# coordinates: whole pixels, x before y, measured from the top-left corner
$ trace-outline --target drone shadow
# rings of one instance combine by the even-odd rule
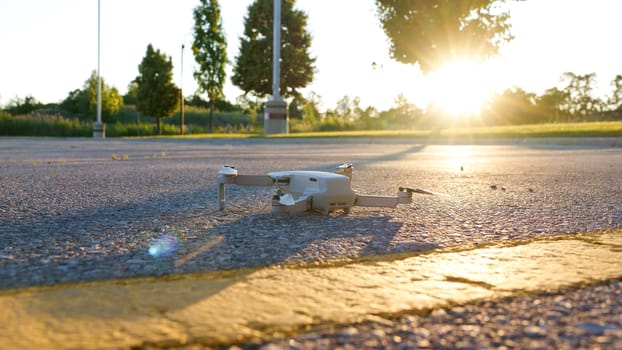
[[[216,268],[242,268],[277,264],[298,263],[331,259],[349,259],[367,256],[414,250],[422,250],[434,248],[429,242],[410,242],[405,245],[400,245],[394,239],[402,227],[402,223],[393,221],[390,215],[385,215],[387,211],[362,212],[354,209],[350,215],[340,214],[322,215],[309,212],[294,217],[281,214],[262,213],[246,216],[239,220],[215,227],[211,231],[211,236],[220,235],[224,237],[223,243],[202,258],[217,262]]]
[[[402,150],[393,153],[385,154],[376,157],[356,159],[344,159],[343,161],[347,163],[352,163],[355,169],[359,167],[364,167],[372,165],[376,163],[397,161],[403,159],[411,154],[416,153],[423,151],[427,146],[423,144],[417,144],[419,145],[414,145]],[[323,166],[316,167],[312,170],[321,170],[330,172],[334,171],[337,164],[331,163]]]

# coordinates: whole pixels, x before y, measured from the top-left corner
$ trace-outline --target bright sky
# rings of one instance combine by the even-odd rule
[[[477,83],[447,83],[446,72],[424,77],[416,67],[396,63],[389,58],[386,38],[375,15],[374,0],[296,0],[297,6],[309,15],[309,30],[313,37],[312,54],[317,57],[317,73],[314,81],[304,92],[312,91],[322,96],[323,108],[335,108],[337,100],[345,95],[361,97],[361,106],[373,105],[382,110],[390,107],[400,92],[418,106],[437,99],[442,92],[477,99],[494,89],[501,90],[515,85],[539,94],[548,88],[559,85],[559,77],[567,70],[577,74],[596,73],[600,95],[611,93],[610,83],[616,74],[622,74],[622,47],[620,37],[619,15],[622,11],[622,0],[530,0],[510,3],[515,40],[504,46],[502,56],[480,66],[454,66],[453,75],[459,75],[464,79],[477,79]],[[97,65],[97,0],[1,0],[0,8],[0,106],[6,105],[12,98],[31,95],[41,102],[61,102],[72,90],[81,88]],[[172,57],[176,84],[182,86],[186,95],[191,95],[197,86],[192,75],[195,64],[190,48],[192,39],[192,11],[199,0],[101,0],[101,73],[107,84],[117,87],[123,95],[138,72],[138,67],[149,43]],[[228,47],[230,61],[236,56],[243,27],[243,19],[252,0],[220,0]],[[225,89],[226,98],[233,102],[242,92],[228,82]],[[183,55],[183,80],[181,76],[182,42],[186,45]],[[372,70],[372,62],[377,62],[378,68]],[[229,66],[228,80],[232,74]]]

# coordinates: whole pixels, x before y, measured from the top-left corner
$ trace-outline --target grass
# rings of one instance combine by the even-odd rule
[[[441,131],[439,137],[489,137],[493,138],[498,137],[622,137],[622,121],[613,121],[611,122],[594,122],[572,123],[560,123],[538,124],[508,126],[484,127],[457,129],[449,129]]]
[[[257,138],[261,138],[270,137],[269,135],[265,135],[256,133],[222,133],[217,132],[213,133],[196,133],[180,135],[179,134],[175,135],[148,136],[142,138],[173,138],[196,139],[240,139]],[[291,137],[296,134],[289,134],[282,137]]]
[[[291,132],[287,134],[265,135],[251,128],[251,132],[246,133],[240,116],[234,113],[219,116],[230,122],[241,123],[236,128],[234,123],[230,133],[225,132],[222,126],[214,127],[215,133],[206,133],[207,129],[204,125],[193,124],[192,133],[180,136],[178,126],[172,123],[174,119],[162,123],[162,131],[165,136],[155,136],[155,123],[143,120],[138,124],[132,118],[129,108],[126,113],[127,120],[106,125],[106,137],[152,137],[202,139],[287,138],[338,138],[342,137],[357,138],[413,138],[450,140],[455,139],[498,138],[574,137],[622,137],[622,121],[583,122],[577,123],[559,123],[501,126],[453,128],[431,130],[427,129],[336,131],[310,132]],[[39,117],[23,116],[12,117],[0,111],[0,135],[13,136],[88,137],[92,136],[92,123],[56,116],[43,116]],[[197,116],[193,116],[196,122],[206,122]],[[186,132],[190,132],[188,123]]]
[[[75,119],[69,119],[59,116],[40,116],[36,117],[24,116],[17,116],[13,117],[7,114],[0,114],[0,135],[7,136],[43,136],[60,137],[83,136],[87,136],[92,133],[92,124],[87,124]]]
[[[538,137],[622,137],[622,121],[604,122],[560,123],[503,126],[460,128],[453,128],[438,130],[375,130],[351,131],[311,132],[269,135],[257,134],[197,134],[182,136],[186,138],[317,138],[338,138],[343,137],[358,138],[418,138],[441,139],[466,138],[515,138]]]

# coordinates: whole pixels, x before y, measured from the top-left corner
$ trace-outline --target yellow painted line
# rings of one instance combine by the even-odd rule
[[[0,349],[31,348],[73,348],[77,349],[124,348],[146,344],[178,345],[193,342],[205,344],[220,344],[298,330],[308,325],[351,322],[375,315],[427,309],[444,305],[505,296],[520,292],[555,290],[566,286],[622,277],[622,231],[586,235],[567,236],[560,239],[540,240],[505,247],[493,246],[465,251],[435,252],[406,257],[379,257],[373,260],[323,266],[274,267],[147,279],[96,282],[45,288],[30,288],[0,292]]]

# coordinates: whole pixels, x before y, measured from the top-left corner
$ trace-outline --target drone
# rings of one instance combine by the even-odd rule
[[[283,213],[291,215],[297,215],[307,211],[319,212],[325,215],[340,210],[348,214],[353,206],[394,208],[399,204],[412,204],[412,193],[432,195],[436,194],[427,190],[399,187],[396,196],[361,195],[352,190],[351,185],[353,165],[348,163],[344,163],[337,166],[336,172],[300,170],[271,172],[265,175],[240,175],[234,166],[223,166],[219,168],[217,177],[219,210],[225,210],[226,198],[225,185],[254,186],[277,187],[276,193],[272,198],[272,213]]]

